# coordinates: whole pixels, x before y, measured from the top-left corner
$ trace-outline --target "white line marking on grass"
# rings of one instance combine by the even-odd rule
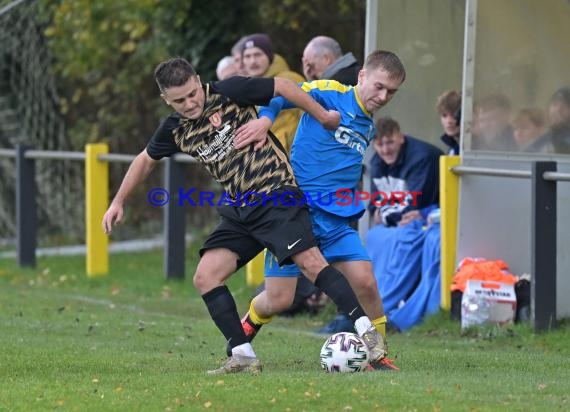
[[[163,312],[149,311],[141,307],[134,305],[128,305],[117,303],[107,299],[102,299],[81,295],[57,294],[62,298],[66,298],[82,302],[109,307],[112,306],[116,309],[126,310],[134,313],[160,317],[181,318],[179,319],[190,320],[189,316],[177,314],[171,314]],[[283,332],[292,335],[301,335],[316,338],[326,338],[326,335],[319,334],[311,331],[271,325],[268,329],[275,331]]]

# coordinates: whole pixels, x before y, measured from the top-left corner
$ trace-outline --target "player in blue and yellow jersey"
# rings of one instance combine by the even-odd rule
[[[334,130],[326,130],[311,116],[305,113],[301,118],[292,148],[291,163],[297,181],[306,198],[312,220],[313,231],[327,261],[342,272],[348,281],[345,286],[346,290],[352,287],[362,307],[348,312],[358,334],[365,337],[383,340],[384,350],[371,353],[371,368],[377,369],[399,370],[386,356],[385,331],[386,319],[368,255],[356,231],[350,226],[350,222],[359,218],[365,211],[364,202],[355,194],[361,175],[364,154],[375,134],[373,114],[391,100],[405,78],[405,70],[399,58],[389,51],[377,50],[369,55],[354,87],[346,86],[331,80],[321,80],[302,84],[302,88],[325,108],[338,111],[341,115],[340,125]],[[300,269],[294,265],[279,266],[274,256],[269,252],[266,257],[265,274],[266,290],[252,300],[249,311],[241,322],[248,338],[252,339],[262,325],[270,322],[273,315],[286,309],[292,302]],[[259,119],[251,121],[240,129],[237,136],[238,147],[263,139],[280,110],[295,107],[283,97],[274,97],[269,105],[260,109]],[[279,297],[272,296],[268,289],[281,291]],[[365,331],[378,331],[372,334]]]

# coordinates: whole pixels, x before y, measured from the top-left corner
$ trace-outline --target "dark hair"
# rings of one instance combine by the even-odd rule
[[[382,117],[377,120],[375,125],[377,130],[375,137],[379,139],[391,136],[395,133],[400,132],[400,126],[398,122],[394,119],[390,117]]]
[[[162,62],[157,66],[154,72],[155,81],[162,92],[171,87],[183,86],[191,77],[198,76],[192,65],[186,60],[180,57],[176,57]]]
[[[555,91],[551,98],[551,103],[555,103],[556,102],[562,103],[569,107],[570,107],[570,87],[563,87]]]
[[[401,79],[402,83],[405,80],[406,74],[403,64],[399,58],[392,52],[384,50],[376,50],[368,55],[364,64],[364,69],[374,70],[380,67],[389,73],[391,79]]]

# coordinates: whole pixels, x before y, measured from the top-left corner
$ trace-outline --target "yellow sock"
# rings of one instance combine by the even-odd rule
[[[384,337],[386,336],[386,325],[387,319],[385,315],[381,317],[371,321],[373,325],[380,334]]]
[[[253,299],[250,304],[249,312],[249,316],[252,322],[257,325],[263,325],[268,323],[272,321],[273,317],[273,316],[268,317],[264,318],[257,314],[254,307],[254,300],[256,299]]]

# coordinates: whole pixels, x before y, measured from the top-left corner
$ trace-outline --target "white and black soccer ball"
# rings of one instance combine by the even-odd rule
[[[365,370],[369,362],[369,352],[366,344],[359,336],[353,333],[345,332],[341,332],[332,335],[326,340],[321,349],[320,356],[322,369],[326,372],[340,372],[345,373],[360,372]]]

